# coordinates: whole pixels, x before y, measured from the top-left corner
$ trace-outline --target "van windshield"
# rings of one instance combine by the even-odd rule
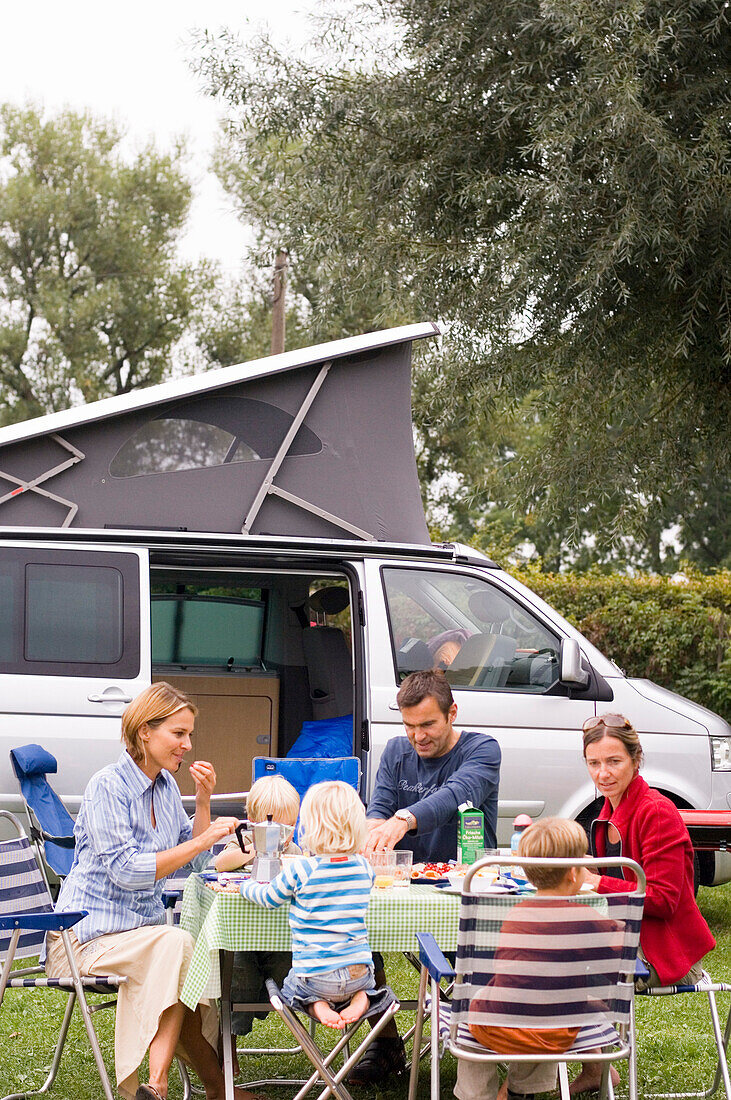
[[[544,693],[558,681],[560,641],[552,632],[516,601],[494,586],[472,575],[448,571],[385,567],[383,572],[397,683],[412,671],[434,667],[443,668],[453,688],[531,693]]]

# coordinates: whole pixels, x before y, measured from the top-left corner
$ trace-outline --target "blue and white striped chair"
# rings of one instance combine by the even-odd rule
[[[570,1100],[567,1063],[588,1060],[603,1063],[603,1095],[613,1096],[608,1064],[617,1060],[628,1060],[630,1100],[637,1100],[637,1085],[630,1027],[634,972],[645,891],[645,875],[634,861],[614,857],[612,865],[628,866],[636,876],[638,886],[632,893],[533,898],[528,894],[472,893],[473,873],[480,867],[496,863],[511,864],[515,857],[491,857],[474,865],[463,884],[455,969],[450,965],[431,936],[417,933],[421,971],[408,1100],[416,1098],[423,1023],[427,1012],[431,1015],[431,1098],[437,1100],[440,1094],[440,1059],[445,1051],[472,1062],[511,1063],[558,1062],[561,1100]],[[561,1052],[508,1054],[487,1047],[473,1037],[470,1027],[488,1029],[505,1039],[505,1029],[530,1030],[570,1029],[577,1031],[570,1048]],[[607,860],[583,859],[543,860],[523,860],[523,866],[562,867],[607,865]],[[446,1005],[439,996],[440,980],[455,978],[451,1001]]]
[[[50,989],[65,993],[68,997],[49,1073],[44,1083],[34,1090],[30,1089],[7,1095],[1,1100],[24,1100],[28,1097],[46,1093],[52,1086],[57,1075],[74,1007],[78,1003],[97,1066],[106,1100],[115,1099],[92,1020],[92,1013],[116,1003],[88,1004],[86,993],[114,994],[127,979],[114,975],[90,978],[81,976],[70,947],[68,930],[84,916],[83,912],[57,914],[53,912],[52,898],[30,842],[17,818],[6,811],[0,811],[0,819],[10,823],[17,835],[8,840],[0,840],[0,1012],[7,991],[21,989],[42,993]],[[68,977],[47,979],[41,966],[22,969],[12,969],[14,961],[39,955],[46,931],[60,931],[65,945],[69,964]]]

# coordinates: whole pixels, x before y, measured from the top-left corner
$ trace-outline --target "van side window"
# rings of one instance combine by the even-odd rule
[[[187,590],[175,593],[153,592],[151,607],[152,637],[152,657],[154,665],[211,666],[222,668],[262,667],[263,639],[265,604],[263,600],[224,595],[192,593],[189,585]]]
[[[560,640],[520,604],[502,591],[474,576],[444,571],[385,567],[383,573],[397,683],[412,671],[435,667],[442,668],[454,689],[514,692],[540,694],[551,688],[558,681]]]
[[[0,673],[70,676],[113,676],[133,678],[139,674],[140,662],[139,620],[139,565],[136,555],[85,551],[58,551],[29,548],[6,548],[0,570]]]
[[[69,661],[99,664],[113,664],[119,661],[122,653],[122,608],[123,586],[122,575],[118,570],[104,567],[46,564],[26,564],[25,575],[25,625],[24,656],[27,661]]]

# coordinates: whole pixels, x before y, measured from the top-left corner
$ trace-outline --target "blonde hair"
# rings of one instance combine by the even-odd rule
[[[135,763],[146,761],[146,753],[140,733],[141,726],[147,725],[155,730],[166,718],[182,709],[188,708],[194,716],[198,714],[198,708],[186,694],[163,680],[151,685],[140,693],[125,709],[122,715],[122,725],[121,738]]]
[[[273,820],[285,824],[295,824],[300,808],[300,799],[296,789],[285,779],[277,774],[260,778],[252,785],[247,797],[247,816],[249,820],[256,822],[266,821],[267,815],[271,814]]]
[[[571,858],[583,858],[588,852],[588,842],[586,832],[576,821],[554,817],[547,817],[529,826],[521,835],[518,847],[518,855],[527,858],[544,858],[548,859]],[[569,868],[544,868],[527,866],[524,870],[529,880],[539,889],[550,889],[558,886],[566,876]]]
[[[315,784],[306,793],[302,802],[300,818],[301,841],[312,854],[336,853],[341,854],[353,854],[364,847],[367,834],[365,808],[354,788],[340,780]]]

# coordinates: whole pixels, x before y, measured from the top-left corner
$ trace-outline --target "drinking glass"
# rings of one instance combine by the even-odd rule
[[[370,854],[368,858],[375,874],[374,889],[389,889],[393,887],[394,883],[396,867],[395,854],[392,850],[383,852],[374,852]]]
[[[393,853],[395,858],[394,887],[405,887],[410,885],[411,881],[413,858],[413,852],[409,850],[398,850]]]

